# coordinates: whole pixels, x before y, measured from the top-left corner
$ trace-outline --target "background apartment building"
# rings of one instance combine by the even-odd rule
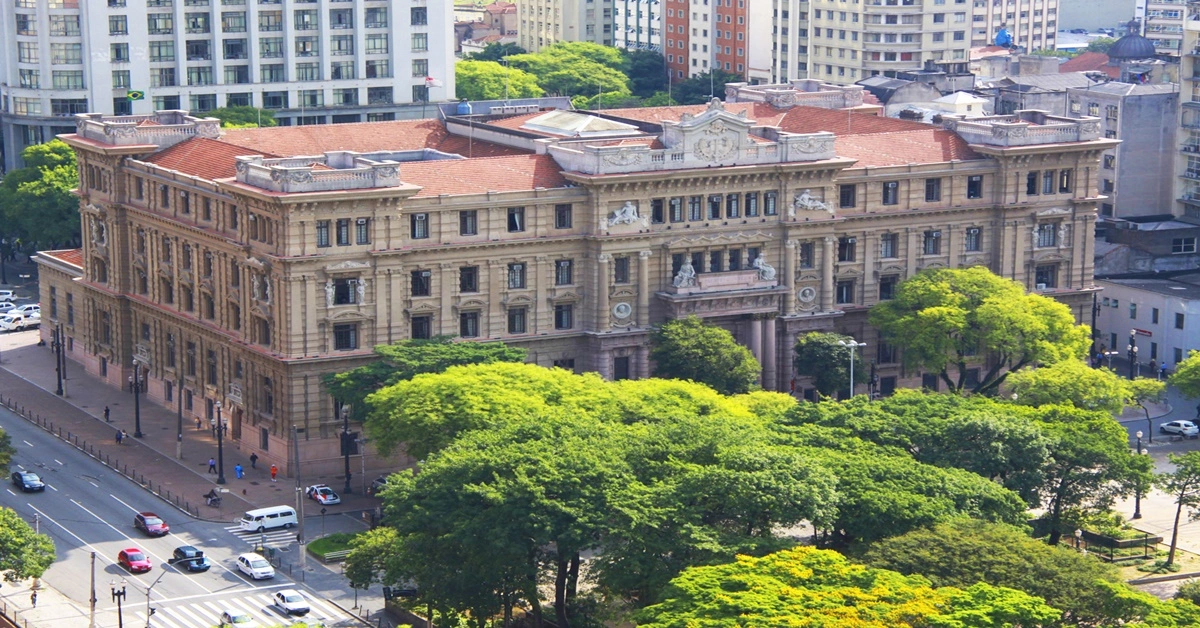
[[[614,46],[613,23],[615,0],[521,0],[517,2],[519,23],[519,46],[530,52],[537,52],[560,41],[584,41]]]
[[[281,125],[320,124],[395,119],[400,105],[450,99],[454,97],[452,3],[424,0],[10,0],[0,4],[0,78],[3,104],[0,121],[5,168],[19,166],[19,153],[25,147],[74,130],[72,115],[87,111],[136,116],[158,110],[188,109],[196,114],[221,107],[250,105],[274,110]]]

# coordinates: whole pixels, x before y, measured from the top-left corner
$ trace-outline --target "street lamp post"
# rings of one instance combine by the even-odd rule
[[[352,494],[350,462],[351,438],[349,430],[349,406],[344,405],[340,408],[343,420],[343,431],[341,440],[344,460],[345,484],[343,490],[344,494]]]
[[[859,343],[852,339],[848,342],[839,340],[837,344],[849,349],[850,357],[850,368],[849,372],[850,382],[850,397],[854,397],[854,374],[855,352],[857,348],[866,346],[866,343]]]
[[[1142,518],[1140,506],[1141,498],[1141,487],[1140,482],[1135,487],[1135,510],[1131,518],[1134,519],[1138,519]],[[1141,439],[1144,433],[1139,430],[1135,433],[1136,439],[1136,455],[1142,456]]]
[[[1133,379],[1135,375],[1134,374],[1135,365],[1137,362],[1137,358],[1138,348],[1136,344],[1136,330],[1131,330],[1129,339],[1129,343],[1127,347],[1129,363],[1129,378]]]
[[[126,586],[127,582],[123,579],[120,583],[120,587],[118,590],[118,583],[114,580],[110,581],[110,587],[113,601],[117,602],[118,608],[118,628],[123,628],[123,614],[122,603],[126,596]]]
[[[217,484],[223,485],[227,483],[224,475],[223,464],[223,433],[224,429],[221,415],[222,405],[220,401],[216,401],[214,405],[217,415],[217,427],[218,461],[218,473]]]
[[[130,380],[135,400],[135,427],[134,438],[142,438],[143,434],[141,430],[140,417],[140,392],[141,386],[140,363],[135,360],[133,362],[134,373]]]

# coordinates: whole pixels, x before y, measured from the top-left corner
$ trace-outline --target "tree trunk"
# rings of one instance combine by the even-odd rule
[[[1183,507],[1184,496],[1182,491],[1177,500],[1177,507],[1175,515],[1169,552],[1165,565],[1168,566],[1172,565],[1176,554],[1177,542],[1179,523]]]
[[[567,599],[566,592],[569,568],[569,562],[560,552],[556,557],[555,596],[554,607],[559,628],[569,628],[569,621],[567,615]]]

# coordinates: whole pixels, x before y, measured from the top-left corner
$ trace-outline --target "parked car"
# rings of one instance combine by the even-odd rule
[[[209,570],[212,563],[207,557],[205,557],[202,551],[190,545],[185,545],[174,549],[171,563],[190,572],[204,572]]]
[[[250,553],[245,553],[238,556],[237,561],[238,570],[255,580],[266,579],[272,579],[275,575],[275,570],[266,559],[258,554]]]
[[[219,625],[222,628],[230,627],[235,628],[257,628],[260,624],[254,620],[252,616],[245,612],[232,610],[227,610],[222,612]]]
[[[1186,420],[1176,420],[1164,423],[1160,425],[1160,432],[1167,434],[1176,434],[1187,437],[1194,438],[1200,435],[1200,429],[1192,421]]]
[[[15,295],[13,290],[0,290],[0,302],[10,302],[13,300]]]
[[[40,326],[40,317],[29,316],[17,314],[13,310],[6,314],[0,315],[0,331],[19,331]]]
[[[12,473],[12,483],[24,492],[39,492],[45,490],[45,485],[39,476],[35,473],[22,471]]]
[[[164,536],[170,532],[170,527],[162,518],[151,512],[140,512],[135,515],[134,520],[134,526],[149,536]]]
[[[310,486],[306,489],[306,495],[312,499],[323,505],[335,505],[341,503],[341,499],[328,485],[322,484]]]
[[[127,548],[119,552],[117,561],[119,565],[123,567],[132,573],[142,573],[149,572],[152,567],[151,561],[143,551],[137,548]]]
[[[273,596],[273,604],[282,612],[288,615],[304,615],[311,611],[309,603],[299,591],[292,589],[285,589],[276,592]]]

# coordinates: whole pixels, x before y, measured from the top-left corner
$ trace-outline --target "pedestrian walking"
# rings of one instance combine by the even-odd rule
[[[235,465],[234,469],[235,473],[237,479],[243,479],[244,475],[244,470],[240,463]]]
[[[36,590],[31,592],[30,598],[32,606],[36,609],[37,600],[38,596]]]
[[[111,422],[110,415],[110,408],[107,406],[105,406],[103,413],[104,418],[106,422]]]
[[[208,471],[211,475],[216,473],[216,460],[210,457],[208,464]]]
[[[258,458],[257,454],[256,453],[252,453],[249,459],[251,464],[251,469],[256,469],[256,465]]]
[[[117,430],[115,436],[115,438],[116,444],[121,445],[122,443],[123,437],[123,433],[121,430]]]
[[[276,465],[272,464],[270,468],[271,482],[277,482],[276,478],[278,470]]]

